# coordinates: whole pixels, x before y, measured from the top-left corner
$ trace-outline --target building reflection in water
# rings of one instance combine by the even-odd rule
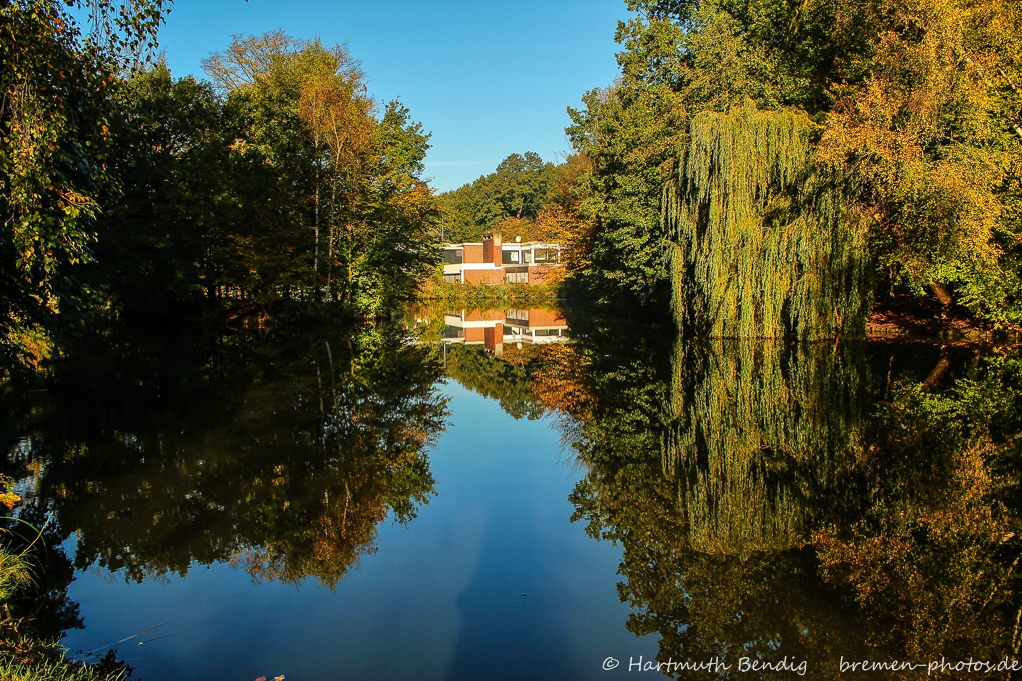
[[[566,341],[569,337],[568,326],[564,318],[557,310],[534,308],[530,309],[485,310],[459,310],[446,312],[444,316],[445,327],[442,333],[442,341],[446,344],[481,345],[497,357],[503,354],[505,344],[513,344],[519,349],[526,345],[541,345]]]

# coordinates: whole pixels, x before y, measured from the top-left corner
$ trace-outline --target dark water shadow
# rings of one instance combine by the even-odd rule
[[[545,554],[532,540],[536,522],[509,508],[498,508],[488,519],[475,576],[457,599],[460,627],[446,681],[472,681],[483,678],[495,681],[518,679],[572,679],[572,669],[567,664],[567,640],[557,620],[555,586],[550,577],[542,572],[542,566],[548,564]]]

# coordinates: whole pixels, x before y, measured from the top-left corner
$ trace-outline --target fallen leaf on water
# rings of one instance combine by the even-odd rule
[[[260,676],[262,677],[258,677],[255,681],[266,681],[266,677],[264,676]]]

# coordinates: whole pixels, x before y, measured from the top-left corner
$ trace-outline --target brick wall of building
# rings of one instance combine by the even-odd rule
[[[467,269],[463,271],[465,283],[476,284],[494,284],[501,283],[504,278],[504,269],[483,270]]]
[[[494,327],[484,329],[484,346],[489,350],[499,355],[503,352],[503,324],[498,324]]]
[[[504,269],[499,270],[465,270],[465,283],[472,283],[476,284],[485,283],[501,283],[504,279]]]
[[[501,268],[503,262],[502,241],[502,237],[498,234],[494,234],[492,238],[483,240],[483,247],[482,262],[491,263]]]
[[[529,285],[535,285],[555,281],[564,275],[564,268],[557,266],[541,266],[531,265],[529,268]]]
[[[564,319],[562,315],[554,310],[542,309],[529,309],[529,321],[528,325],[532,327],[559,326],[564,324]]]
[[[489,321],[504,321],[505,315],[503,310],[488,310],[482,311],[478,310],[474,310],[467,313],[464,318],[466,322]]]

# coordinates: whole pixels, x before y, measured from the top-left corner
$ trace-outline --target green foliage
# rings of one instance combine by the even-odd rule
[[[553,184],[554,164],[545,162],[535,152],[527,152],[523,155],[513,154],[502,161],[494,173],[484,176],[454,191],[441,195],[440,200],[444,210],[445,222],[445,240],[451,242],[480,241],[484,233],[497,227],[502,222],[510,218],[521,219],[535,219]]]
[[[71,663],[54,655],[49,655],[40,662],[28,663],[20,661],[13,655],[5,651],[0,653],[0,677],[14,681],[113,681],[128,676],[122,672],[110,674],[91,666]],[[35,650],[27,651],[39,656],[38,645]]]
[[[174,80],[164,65],[134,73],[125,86],[112,127],[117,172],[125,178],[122,200],[104,213],[99,225],[98,263],[85,274],[125,312],[154,314],[263,308],[288,300],[343,300],[350,312],[381,317],[393,303],[411,296],[439,258],[433,238],[440,215],[430,190],[420,178],[429,137],[397,101],[391,103],[377,122],[355,69],[343,48],[325,48],[316,41],[297,41],[281,34],[234,41],[233,70],[249,69],[239,76],[214,58],[209,65],[226,100],[208,84],[190,78]]]
[[[559,293],[557,284],[544,283],[536,285],[503,283],[495,285],[483,284],[446,284],[432,280],[422,289],[421,296],[426,301],[442,301],[446,303],[465,302],[489,303],[499,301],[504,303],[519,302],[550,302],[558,298]]]
[[[108,120],[112,110],[109,92],[114,88],[118,57],[153,47],[164,9],[162,0],[153,0],[121,6],[109,0],[91,3],[74,0],[66,4],[80,9],[87,3],[96,32],[86,39],[63,4],[50,0],[16,0],[0,6],[0,89],[4,94],[0,107],[0,214],[3,219],[0,260],[0,365],[9,366],[21,361],[21,350],[9,342],[19,329],[42,328],[52,333],[75,321],[84,292],[69,275],[68,267],[92,259],[90,248],[95,239],[94,220],[100,207],[111,199],[116,179],[111,175]]]
[[[749,99],[743,106],[725,114],[704,112],[691,121],[689,145],[683,156],[676,181],[665,189],[664,216],[675,243],[673,269],[674,306],[679,323],[687,330],[715,337],[779,337],[791,334],[810,339],[835,335],[861,335],[869,305],[868,259],[863,231],[848,219],[842,205],[841,186],[811,173],[811,137],[818,129],[805,115],[786,111],[759,112]]]
[[[1019,293],[1017,196],[1022,133],[1022,69],[1018,3],[917,0],[896,5],[871,1],[703,0],[664,2],[637,0],[628,4],[639,16],[618,25],[620,80],[607,90],[590,92],[568,130],[576,149],[594,161],[585,205],[594,233],[583,243],[584,279],[603,299],[624,298],[660,307],[665,299],[654,286],[669,278],[662,256],[672,228],[659,222],[661,188],[676,179],[693,144],[694,122],[709,112],[724,113],[750,98],[760,110],[800,112],[821,128],[812,136],[813,164],[839,175],[840,183],[809,183],[806,210],[826,189],[830,224],[817,231],[820,246],[840,263],[833,279],[839,291],[820,281],[823,307],[789,318],[791,330],[810,336],[857,331],[857,319],[879,279],[860,275],[878,268],[889,287],[906,285],[918,294],[931,287],[947,306],[957,298],[977,315],[1005,325],[1017,318]],[[821,251],[808,242],[792,246],[791,256]],[[822,245],[828,232],[837,239],[831,249]],[[762,260],[770,268],[779,262],[768,253]],[[739,333],[763,333],[742,323]],[[767,295],[777,303],[784,294],[775,290]],[[739,198],[740,204],[761,199],[754,196]],[[702,326],[713,328],[719,320],[709,319]],[[721,293],[722,281],[710,286]]]
[[[359,274],[359,280],[347,283],[356,289],[356,307],[364,313],[379,315],[399,301],[406,301],[414,297],[421,282],[427,280],[441,259],[436,239],[442,217],[439,204],[421,177],[430,134],[423,134],[422,124],[411,120],[408,109],[395,100],[388,104],[378,129],[378,148],[380,156],[367,183],[364,202],[358,217],[363,227],[346,252],[350,270]]]
[[[0,544],[0,600],[7,602],[17,590],[29,585],[33,577],[33,572],[31,568],[31,558],[11,550],[4,544]]]
[[[148,69],[127,52],[151,47],[164,10],[162,0],[118,5],[107,0],[90,4],[96,34],[84,39],[70,15],[50,0],[20,0],[0,7],[0,50],[3,54],[0,162],[5,238],[0,238],[0,363],[6,366],[37,361],[20,340],[45,334],[56,338],[81,316],[109,303],[119,312],[158,314],[263,307],[285,300],[343,300],[350,312],[380,316],[396,301],[410,297],[438,260],[434,234],[440,211],[421,174],[429,137],[396,100],[378,121],[362,84],[363,74],[344,48],[293,39],[280,32],[235,41],[227,52],[207,60],[217,89],[189,78],[175,81],[162,63]]]
[[[422,124],[411,120],[410,110],[396,100],[387,103],[384,115],[380,122],[381,148],[383,152],[382,163],[397,172],[420,179],[425,167],[423,162],[430,146],[428,142],[432,133],[425,133]]]
[[[362,315],[379,316],[387,306],[413,295],[416,283],[426,277],[440,258],[433,233],[439,222],[439,211],[431,191],[420,178],[429,137],[397,101],[391,102],[379,122],[373,115],[373,102],[366,97],[361,75],[342,47],[325,48],[316,41],[295,43],[288,49],[279,48],[270,33],[262,39],[270,46],[240,49],[237,40],[228,54],[269,51],[268,72],[255,71],[251,82],[240,87],[233,95],[250,107],[256,118],[256,147],[267,152],[278,168],[293,167],[292,179],[282,185],[295,188],[291,213],[298,216],[301,231],[312,237],[311,264],[324,300],[342,300]]]
[[[578,180],[583,198],[579,206],[581,217],[594,228],[578,245],[581,264],[575,273],[598,302],[638,305],[647,309],[667,308],[670,300],[669,272],[660,207],[662,188],[671,177],[678,146],[678,117],[671,107],[669,90],[660,89],[640,98],[623,83],[606,89],[590,91],[583,99],[585,109],[568,111],[574,124],[566,130],[576,152],[588,158],[593,167]]]
[[[254,254],[240,247],[239,241],[252,238],[259,208],[242,205],[239,186],[260,180],[264,189],[273,189],[256,158],[250,160],[231,147],[242,132],[239,111],[225,107],[208,85],[190,78],[174,80],[164,64],[149,71],[136,73],[125,83],[111,124],[113,149],[122,181],[121,199],[102,214],[97,227],[96,263],[85,269],[83,276],[94,285],[102,287],[124,310],[135,313],[164,311],[182,306],[195,308],[216,298],[216,288],[230,282],[251,291],[258,287],[252,276]]]

